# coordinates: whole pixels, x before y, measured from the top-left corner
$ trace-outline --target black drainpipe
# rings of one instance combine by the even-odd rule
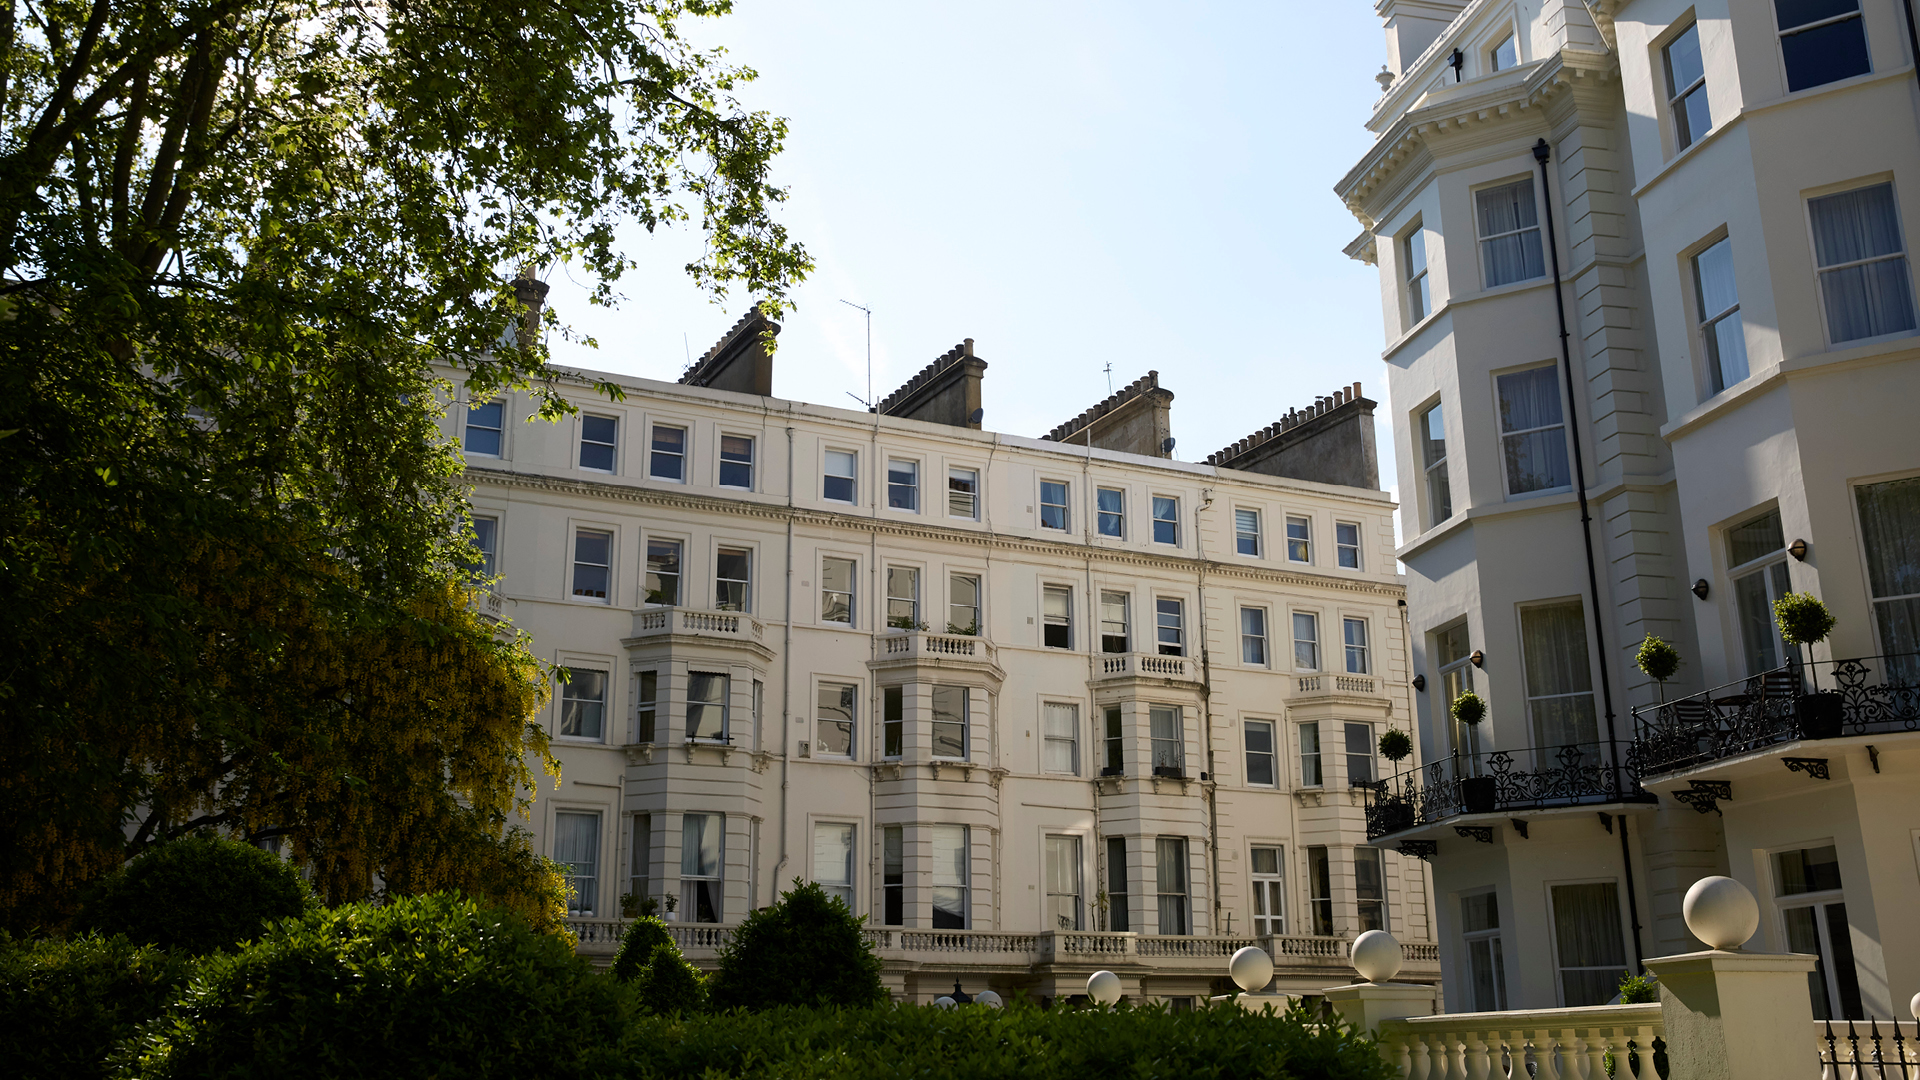
[[[1602,659],[1599,671],[1615,792],[1625,794],[1621,779],[1609,669],[1610,655],[1605,644],[1604,621],[1591,534],[1591,517],[1587,496],[1581,439],[1575,427],[1578,417],[1578,396],[1571,366],[1570,349],[1552,209],[1553,199],[1548,165],[1552,149],[1543,137],[1531,148],[1541,171],[1546,229],[1552,268],[1562,364],[1568,396],[1568,405],[1573,411],[1569,428],[1587,569],[1592,600],[1592,618],[1597,650]],[[1634,947],[1636,966],[1639,960],[1637,899],[1629,886],[1628,895],[1631,918],[1636,928]],[[1627,854],[1622,832],[1623,856]]]
[[[1903,0],[1903,5],[1911,51],[1911,56],[1916,67],[1916,80],[1920,82],[1920,28],[1916,28],[1913,9],[1911,0]]]

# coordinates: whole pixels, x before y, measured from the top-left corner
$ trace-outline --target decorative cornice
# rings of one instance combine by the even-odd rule
[[[1536,62],[1523,80],[1497,81],[1478,93],[1452,97],[1406,112],[1388,128],[1363,158],[1336,185],[1334,190],[1364,227],[1371,230],[1378,222],[1365,211],[1365,201],[1383,186],[1422,146],[1431,149],[1429,140],[1480,127],[1497,127],[1529,120],[1528,111],[1542,108],[1577,85],[1600,85],[1618,74],[1615,55],[1568,46],[1549,59]]]
[[[1094,559],[1109,564],[1160,570],[1202,570],[1208,576],[1300,588],[1319,588],[1398,599],[1405,596],[1405,587],[1369,579],[1314,575],[1204,559],[1173,557],[1132,550],[1067,544],[988,531],[956,529],[776,504],[769,504],[475,467],[469,464],[464,475],[469,481],[552,493],[755,518],[825,528],[843,528],[914,540],[994,547],[1042,558]]]

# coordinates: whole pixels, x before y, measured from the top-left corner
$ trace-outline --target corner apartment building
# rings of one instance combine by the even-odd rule
[[[466,453],[477,532],[496,585],[484,602],[570,675],[546,715],[564,782],[539,791],[531,826],[543,851],[570,867],[583,950],[607,956],[618,939],[623,894],[675,901],[675,933],[692,960],[710,963],[731,926],[799,878],[818,882],[864,916],[895,994],[924,1002],[954,987],[1072,996],[1096,969],[1115,969],[1133,995],[1184,1002],[1214,992],[1235,949],[1259,942],[1275,953],[1279,986],[1309,993],[1345,975],[1346,942],[1365,929],[1388,928],[1409,945],[1411,976],[1438,978],[1425,865],[1367,842],[1361,783],[1381,775],[1376,740],[1388,725],[1409,726],[1405,633],[1388,498],[1377,486],[1370,402],[1346,387],[1199,464],[1172,461],[1168,393],[1151,373],[1040,439],[981,430],[983,362],[965,342],[866,413],[773,398],[764,334],[779,330],[753,313],[675,384],[591,373],[560,384],[581,412],[559,424],[531,423],[524,395],[457,403],[447,423]],[[622,387],[624,401],[596,394],[600,379]]]
[[[1485,1010],[1602,1004],[1641,958],[1697,950],[1680,916],[1684,891],[1702,875],[1732,874],[1762,900],[1758,948],[1818,955],[1809,990],[1817,1017],[1898,1016],[1920,976],[1920,536],[1920,436],[1909,414],[1920,389],[1920,342],[1911,260],[1920,214],[1920,99],[1911,11],[1897,0],[1379,0],[1388,46],[1370,149],[1335,189],[1365,228],[1347,252],[1379,267],[1397,457],[1422,767],[1388,779],[1370,809],[1373,842],[1432,859],[1447,998],[1457,1008]],[[1789,590],[1818,595],[1839,620],[1828,640],[1804,651],[1781,640],[1771,603]],[[1634,652],[1649,632],[1676,644],[1684,660],[1675,679],[1658,686],[1635,669]],[[1448,703],[1469,688],[1489,702],[1489,718],[1471,727],[1452,720]]]

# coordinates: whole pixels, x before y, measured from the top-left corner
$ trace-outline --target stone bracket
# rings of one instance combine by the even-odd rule
[[[1811,778],[1822,780],[1831,780],[1828,758],[1783,757],[1781,760],[1789,772],[1804,772]]]
[[[1511,818],[1510,824],[1516,833],[1523,839],[1530,839],[1529,830],[1529,826],[1526,820],[1521,818]]]
[[[1721,801],[1732,801],[1731,782],[1694,780],[1689,789],[1673,791],[1672,796],[1675,800],[1692,807],[1700,814],[1713,813],[1724,816],[1717,803]]]

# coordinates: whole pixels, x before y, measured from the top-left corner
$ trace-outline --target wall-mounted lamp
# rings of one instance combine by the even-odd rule
[[[1795,560],[1804,562],[1808,552],[1808,545],[1804,539],[1796,539],[1787,549],[1789,553]]]
[[[1696,597],[1703,601],[1707,599],[1709,592],[1709,584],[1706,579],[1702,578],[1697,580],[1690,589]]]
[[[1412,685],[1416,691],[1424,692],[1426,685],[1424,674],[1416,674],[1412,681]]]
[[[1476,649],[1469,657],[1471,664],[1477,668],[1482,668],[1484,665],[1484,653],[1480,650]]]
[[[1462,72],[1465,56],[1459,49],[1455,48],[1448,57],[1448,64],[1455,71],[1457,84],[1462,80]]]

